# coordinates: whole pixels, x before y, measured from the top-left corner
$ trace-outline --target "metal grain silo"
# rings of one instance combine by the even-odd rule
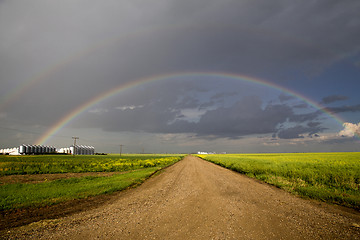
[[[72,155],[76,154],[75,151],[75,147],[74,146],[70,146],[70,154],[74,154]]]
[[[77,153],[78,155],[82,155],[82,146],[81,145],[77,145]]]
[[[34,152],[34,145],[29,145],[29,154],[33,154]]]
[[[94,155],[95,153],[95,149],[92,145],[91,147],[91,155]]]
[[[87,155],[91,155],[90,146],[86,146],[86,153]]]
[[[25,154],[29,154],[29,149],[30,151],[29,146],[30,145],[24,145],[25,147]]]
[[[24,145],[20,145],[19,148],[19,153],[21,154],[25,154],[26,150],[25,152],[25,146]]]

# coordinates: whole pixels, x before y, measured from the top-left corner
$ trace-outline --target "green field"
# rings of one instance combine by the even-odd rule
[[[157,171],[182,159],[185,155],[154,155],[146,154],[136,155],[131,154],[127,155],[106,155],[82,156],[54,155],[32,156],[0,156],[0,161],[1,175],[14,175],[52,173],[69,173],[92,172],[119,172],[121,173],[106,177],[97,176],[62,179],[52,181],[37,183],[27,183],[5,184],[0,185],[0,210],[28,207],[33,207],[49,205],[75,199],[80,199],[121,190],[142,182]]]
[[[359,189],[360,183],[360,153],[285,153],[277,154],[236,154],[214,155],[198,155],[199,157],[224,167],[271,184],[303,197],[325,201],[350,207],[360,210],[360,193]]]
[[[117,154],[112,154],[110,155],[79,155],[75,156],[69,155],[38,155],[16,156],[12,156],[0,155],[0,175],[29,174],[58,173],[68,173],[91,172],[106,172],[125,171],[151,167],[165,167],[185,155],[165,154],[128,154],[120,156]]]

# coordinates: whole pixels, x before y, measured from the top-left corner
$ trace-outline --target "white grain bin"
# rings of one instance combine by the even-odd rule
[[[33,152],[33,145],[29,145],[28,148],[28,154],[32,154]]]
[[[25,147],[25,154],[29,154],[30,150],[30,146],[28,145],[23,146]]]
[[[78,155],[82,155],[83,153],[83,146],[82,145],[78,145],[77,148],[77,153]]]
[[[87,146],[83,146],[83,153],[84,155],[88,155],[87,150]]]
[[[85,146],[81,145],[81,154],[84,155],[86,154],[85,150]]]
[[[92,145],[91,147],[91,155],[94,155],[95,153],[95,149]]]
[[[19,148],[19,153],[21,154],[25,154],[26,150],[25,151],[25,146],[24,145],[20,145]]]
[[[84,155],[89,155],[88,152],[88,146],[84,146]]]
[[[39,145],[35,145],[34,147],[35,151],[34,152],[35,154],[39,154],[40,150],[40,146]]]
[[[9,155],[20,155],[19,150],[19,148],[17,147],[13,148],[11,148],[9,152]]]

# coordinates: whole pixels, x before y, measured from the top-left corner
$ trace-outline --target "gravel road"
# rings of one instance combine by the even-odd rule
[[[360,239],[360,215],[357,211],[298,198],[276,188],[192,156],[187,156],[185,159],[166,169],[162,173],[152,177],[139,187],[125,191],[115,195],[116,199],[100,207],[58,219],[41,221],[6,232],[2,237],[10,239],[158,239],[329,239]]]

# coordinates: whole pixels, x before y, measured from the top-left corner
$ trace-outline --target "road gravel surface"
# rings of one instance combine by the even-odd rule
[[[193,156],[187,156],[181,161],[149,179],[139,187],[121,192],[115,195],[113,201],[108,202],[94,209],[87,210],[58,219],[44,220],[3,232],[3,238],[10,239],[156,239],[328,239],[360,239],[360,215],[358,211],[299,198],[279,189],[221,167]]]

